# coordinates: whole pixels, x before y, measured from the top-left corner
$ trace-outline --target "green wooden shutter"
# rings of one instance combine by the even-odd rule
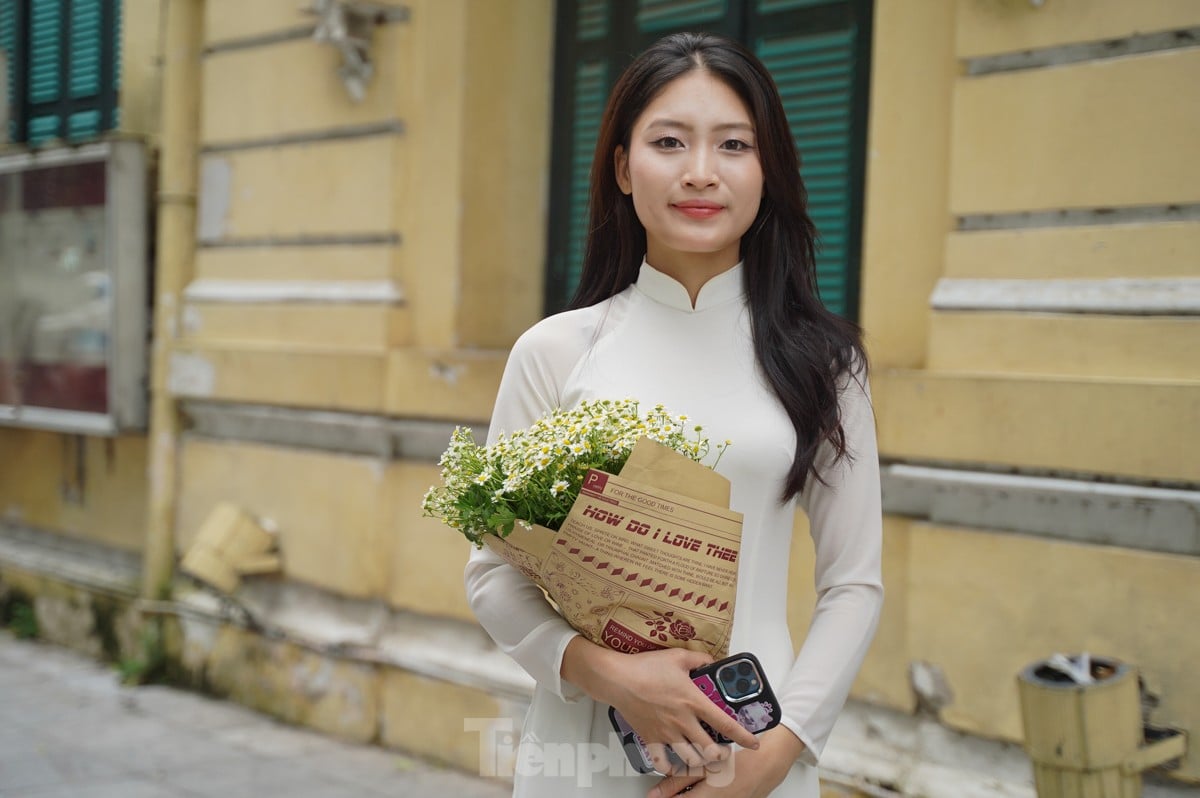
[[[73,0],[69,30],[69,42],[68,95],[72,100],[99,96],[102,82],[101,65],[102,32],[101,17],[101,0]],[[100,108],[91,108],[70,113],[67,119],[67,137],[73,139],[96,135],[100,131],[101,117]]]
[[[763,13],[773,13],[783,11],[814,7],[829,4],[829,0],[760,0],[758,10]]]
[[[8,109],[8,139],[13,140],[17,139],[16,122],[16,70],[17,12],[16,3],[11,0],[0,0],[0,51],[4,52],[7,63],[7,80],[4,88],[3,103]]]
[[[610,86],[607,60],[581,62],[576,69],[574,85],[575,90],[569,200],[569,237],[566,279],[568,291],[573,291],[580,279],[586,241],[588,218],[589,174],[600,123]]]
[[[120,125],[121,121],[119,100],[122,70],[122,59],[123,1],[114,3],[111,10],[112,18],[112,29],[110,35],[112,68],[108,86],[110,90],[107,94],[111,98],[106,104],[110,111],[106,129],[117,129]]]
[[[728,0],[638,0],[636,16],[636,25],[639,33],[654,33],[662,35],[675,31],[694,29],[696,26],[722,19],[728,12]]]
[[[30,108],[41,106],[37,111],[31,111],[27,124],[27,140],[33,143],[60,136],[60,117],[56,110],[47,105],[58,101],[62,92],[62,75],[61,64],[63,43],[61,33],[65,10],[59,0],[34,0],[30,3],[28,70],[26,98]]]
[[[559,76],[555,86],[554,149],[552,154],[550,227],[548,244],[550,265],[547,271],[546,296],[556,298],[554,303],[561,305],[577,284],[582,263],[588,215],[589,170],[600,121],[612,78],[610,66],[615,48],[612,0],[561,0],[559,7],[555,74]]]
[[[27,41],[28,51],[14,67],[9,90],[14,119],[13,138],[35,144],[57,137],[75,141],[94,137],[116,126],[120,71],[120,0],[24,0],[28,20],[15,19],[13,36]],[[3,8],[15,10],[14,0],[2,0]]]
[[[843,316],[850,312],[849,253],[851,234],[851,195],[854,190],[852,141],[855,71],[855,30],[851,28],[822,34],[766,37],[756,45],[757,54],[772,73],[778,85],[801,158],[801,172],[809,192],[809,211],[818,230],[821,245],[817,260],[818,285],[824,305]]]

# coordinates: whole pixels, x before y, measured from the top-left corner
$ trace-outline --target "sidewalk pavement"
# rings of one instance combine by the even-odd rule
[[[18,640],[0,629],[0,798],[337,798],[404,797],[503,798],[511,793],[505,786],[444,769],[382,748],[352,745],[277,722],[234,704],[163,686],[124,687],[113,669],[60,647]]]

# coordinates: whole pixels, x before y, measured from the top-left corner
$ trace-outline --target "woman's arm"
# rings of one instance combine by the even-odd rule
[[[801,499],[808,516],[815,554],[815,584],[818,597],[809,630],[796,660],[778,693],[783,711],[782,725],[791,730],[806,747],[801,759],[815,765],[849,693],[877,627],[883,596],[881,572],[882,518],[877,444],[873,411],[865,374],[847,375],[840,399],[843,425],[849,457],[831,466],[828,450],[817,458],[827,486],[810,476]]]
[[[466,593],[470,607],[485,630],[505,653],[518,662],[536,681],[566,701],[577,701],[583,694],[580,689],[560,677],[562,658],[567,644],[579,634],[551,607],[538,587],[500,557],[486,548],[472,551],[464,573]],[[521,336],[512,348],[500,385],[489,428],[488,444],[494,443],[501,433],[521,430],[560,405],[560,385],[583,352],[568,320],[560,316],[544,320]]]

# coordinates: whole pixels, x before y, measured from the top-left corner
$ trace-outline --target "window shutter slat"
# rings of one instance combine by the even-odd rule
[[[727,12],[727,0],[639,0],[636,21],[638,30],[643,32],[679,30],[721,19]]]
[[[7,117],[9,121],[8,138],[16,139],[16,111],[15,107],[16,93],[16,70],[15,55],[17,32],[16,4],[11,2],[0,2],[0,49],[5,53],[7,64],[7,82],[4,88],[3,103],[9,110]]]
[[[823,4],[828,2],[828,0],[759,0],[758,10],[762,13],[771,13],[799,9]]]
[[[100,0],[74,0],[72,7],[70,37],[69,97],[74,98],[90,97],[98,94],[101,86],[101,49],[102,33]]]
[[[599,127],[608,93],[608,65],[604,60],[580,63],[575,73],[575,96],[569,202],[569,241],[567,267],[568,285],[573,289],[578,283],[582,268],[588,220],[589,175]]]
[[[854,54],[855,30],[851,28],[828,33],[765,38],[759,42],[757,53],[774,76],[780,90],[801,158],[801,171],[809,191],[809,212],[817,227],[821,242],[816,265],[818,287],[824,304],[833,311],[845,315],[848,311],[848,267],[845,243],[849,236],[851,200],[851,135],[853,124]],[[796,7],[805,3],[761,0],[760,9],[770,11]]]
[[[60,67],[62,43],[61,34],[62,8],[58,0],[35,0],[31,6],[28,98],[31,103],[43,103],[56,101],[61,93],[61,82]]]
[[[578,16],[577,39],[582,42],[600,40],[606,37],[609,33],[608,15],[609,17],[608,0],[578,0]]]

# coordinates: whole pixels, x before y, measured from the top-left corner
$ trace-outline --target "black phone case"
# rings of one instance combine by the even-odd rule
[[[774,727],[781,721],[781,710],[760,663],[754,655],[747,652],[730,656],[691,671],[693,682],[716,704],[748,730],[757,734]],[[615,708],[609,707],[610,721],[632,766],[641,774],[657,773],[650,759],[645,743]],[[719,674],[729,680],[722,670],[728,667],[736,668],[742,661],[748,661],[752,666],[759,688],[749,695],[741,696],[734,680],[723,685],[718,681]],[[732,741],[702,723],[705,729],[717,743],[727,744]],[[674,764],[681,766],[682,762],[668,746],[668,754]]]

